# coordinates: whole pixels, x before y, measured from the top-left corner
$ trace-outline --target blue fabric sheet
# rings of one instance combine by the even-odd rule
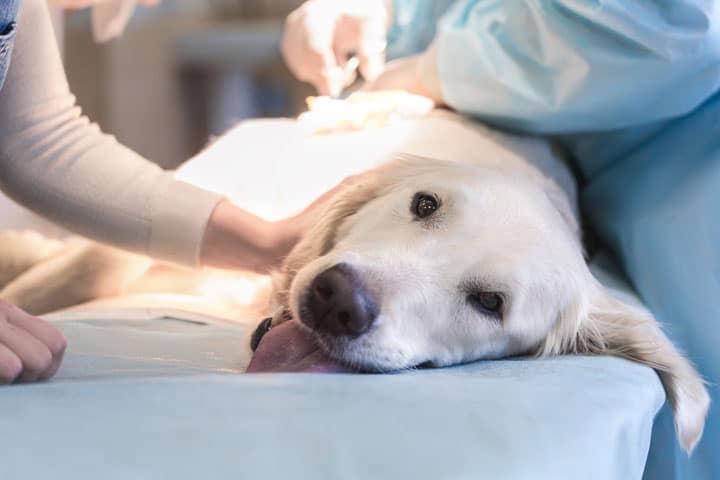
[[[0,477],[4,480],[64,479],[261,479],[463,479],[467,478],[624,480],[641,479],[651,436],[653,419],[665,400],[662,386],[652,369],[612,357],[563,357],[538,360],[516,359],[475,363],[451,368],[384,375],[269,374],[239,375],[247,332],[242,328],[166,319],[138,321],[106,320],[60,322],[70,344],[65,364],[55,380],[42,384],[11,386],[0,390]],[[623,288],[607,269],[600,272],[605,282]]]
[[[653,418],[664,397],[654,371],[614,358],[567,357],[540,361],[515,360],[481,363],[441,370],[392,375],[338,375],[282,374],[244,375],[170,371],[160,376],[156,361],[142,369],[136,362],[119,367],[127,374],[117,378],[89,376],[81,381],[79,373],[65,371],[65,378],[48,384],[8,388],[2,392],[1,448],[3,479],[194,479],[201,478],[356,479],[440,478],[573,479],[641,479]]]

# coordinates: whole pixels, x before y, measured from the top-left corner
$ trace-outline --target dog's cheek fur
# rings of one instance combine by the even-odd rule
[[[593,282],[590,296],[567,307],[561,315],[553,329],[540,346],[537,352],[538,356],[568,354],[605,355],[616,356],[646,365],[656,370],[661,380],[674,413],[676,430],[680,444],[690,455],[702,435],[709,406],[710,399],[703,380],[690,362],[666,337],[659,325],[649,313],[615,299],[598,282]]]
[[[291,287],[299,272],[314,261],[331,251],[336,241],[336,233],[343,222],[354,214],[368,202],[377,196],[382,187],[379,176],[375,172],[363,176],[364,182],[350,186],[339,193],[330,202],[329,207],[320,213],[319,220],[305,235],[290,253],[280,270],[272,274],[273,291],[271,297],[271,307],[274,312],[289,308]],[[284,321],[278,315],[278,322]]]

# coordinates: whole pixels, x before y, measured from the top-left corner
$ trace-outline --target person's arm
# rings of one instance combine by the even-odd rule
[[[400,65],[412,78],[404,78],[388,64],[387,77],[377,80],[382,88],[420,85],[425,93],[460,111],[506,127],[539,133],[569,132],[620,128],[664,119],[688,113],[720,87],[720,21],[713,3],[690,0],[676,0],[669,2],[638,0],[582,2],[564,0],[495,2],[464,0],[456,3],[439,22],[435,40],[426,53],[414,59],[415,66]]]
[[[270,223],[244,211],[218,195],[174,179],[171,175],[118,143],[112,136],[105,135],[82,114],[69,90],[52,32],[45,0],[23,0],[11,64],[5,84],[0,93],[0,188],[13,199],[55,222],[82,235],[126,249],[181,264],[250,269],[265,271],[287,251],[300,234],[302,218]]]
[[[208,219],[221,197],[173,179],[170,175],[104,134],[83,115],[70,92],[53,35],[46,2],[42,0],[24,0],[21,5],[13,54],[5,85],[0,93],[0,186],[6,194],[28,208],[77,233],[133,251],[185,264],[197,264],[200,241]]]

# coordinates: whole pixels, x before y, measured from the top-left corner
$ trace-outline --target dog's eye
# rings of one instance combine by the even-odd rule
[[[504,304],[504,300],[501,294],[494,292],[480,292],[467,295],[468,302],[475,308],[483,313],[497,317],[501,316]]]
[[[435,195],[426,193],[416,193],[411,204],[411,211],[416,217],[421,219],[428,217],[434,213],[439,206],[439,201]]]

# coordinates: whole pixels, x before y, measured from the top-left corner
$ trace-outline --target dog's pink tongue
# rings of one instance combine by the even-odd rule
[[[340,373],[353,372],[354,370],[330,358],[317,344],[310,333],[294,320],[289,320],[269,330],[261,339],[246,371],[250,373],[276,372],[305,372],[328,373]]]

